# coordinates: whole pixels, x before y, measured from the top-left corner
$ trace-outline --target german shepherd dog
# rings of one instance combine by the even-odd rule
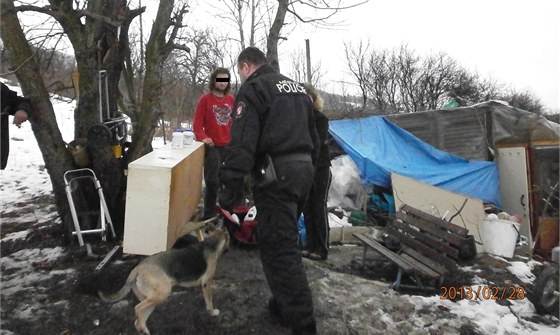
[[[185,287],[192,287],[201,284],[207,311],[214,316],[219,315],[219,309],[215,309],[212,302],[213,290],[212,286],[218,258],[229,246],[229,234],[225,228],[217,228],[202,242],[193,241],[182,248],[161,252],[150,256],[141,261],[130,273],[124,285],[118,292],[111,294],[106,294],[100,291],[98,293],[102,300],[112,302],[122,299],[132,290],[140,301],[135,307],[135,327],[139,333],[149,335],[150,333],[145,323],[156,306],[168,298],[174,285],[179,285]]]

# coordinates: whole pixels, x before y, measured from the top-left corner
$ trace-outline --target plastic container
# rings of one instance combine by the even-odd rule
[[[183,148],[183,135],[180,129],[178,129],[174,131],[172,135],[171,147],[175,149],[179,149]]]
[[[554,262],[558,264],[560,263],[560,246],[557,246],[553,248],[551,254],[551,260]]]
[[[516,243],[519,233],[519,228],[520,224],[509,220],[489,219],[484,219],[482,223],[481,236],[485,252],[491,254],[508,258],[512,258],[514,254]]]
[[[297,226],[299,237],[299,244],[300,248],[305,248],[307,245],[307,238],[305,222],[304,216],[305,215],[301,214],[297,222]]]
[[[194,133],[190,130],[185,130],[183,133],[183,145],[185,146],[189,146],[193,144],[194,140]]]

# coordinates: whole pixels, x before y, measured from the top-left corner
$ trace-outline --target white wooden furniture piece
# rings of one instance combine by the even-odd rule
[[[123,249],[125,253],[149,255],[162,251],[169,250],[178,237],[185,231],[185,227],[198,205],[201,197],[202,173],[204,158],[204,145],[200,142],[195,142],[191,145],[180,149],[171,148],[169,144],[146,155],[130,163],[128,167],[128,174]]]

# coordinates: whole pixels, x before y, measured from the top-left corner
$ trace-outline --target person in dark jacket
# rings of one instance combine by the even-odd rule
[[[331,163],[328,145],[328,135],[329,119],[322,113],[323,109],[323,100],[311,84],[304,84],[306,91],[313,102],[314,112],[314,119],[317,131],[320,141],[319,155],[315,163],[315,174],[312,187],[306,204],[303,211],[306,230],[306,246],[302,253],[303,256],[315,260],[326,260],[328,255],[329,243],[329,224],[327,208],[327,202],[328,192],[332,178],[330,167]]]
[[[0,121],[1,125],[0,134],[1,132],[0,139],[1,162],[0,169],[4,170],[7,164],[9,153],[9,126],[8,121],[10,115],[14,116],[13,123],[18,126],[28,120],[28,115],[31,111],[31,105],[28,99],[18,96],[17,93],[8,88],[4,83],[1,83],[1,93],[0,106],[1,112]]]
[[[231,141],[226,150],[224,162],[219,172],[220,188],[218,202],[223,209],[230,209],[242,203],[243,177],[253,171],[253,196],[257,212],[259,252],[264,272],[272,294],[268,307],[272,317],[283,325],[291,327],[293,334],[316,334],[316,328],[312,298],[301,256],[297,226],[297,218],[302,211],[313,180],[314,168],[312,163],[317,154],[318,138],[314,124],[312,104],[302,85],[276,72],[266,61],[265,55],[258,48],[250,47],[242,51],[238,58],[237,65],[242,84],[236,96],[232,117]]]

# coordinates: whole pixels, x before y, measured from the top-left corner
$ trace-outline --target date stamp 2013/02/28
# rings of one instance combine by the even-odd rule
[[[464,286],[441,286],[440,289],[441,290],[440,299],[445,300],[460,300],[464,299],[469,300],[521,300],[525,299],[526,291],[523,286],[507,285],[502,287],[498,286],[476,285],[474,286],[466,285]]]

